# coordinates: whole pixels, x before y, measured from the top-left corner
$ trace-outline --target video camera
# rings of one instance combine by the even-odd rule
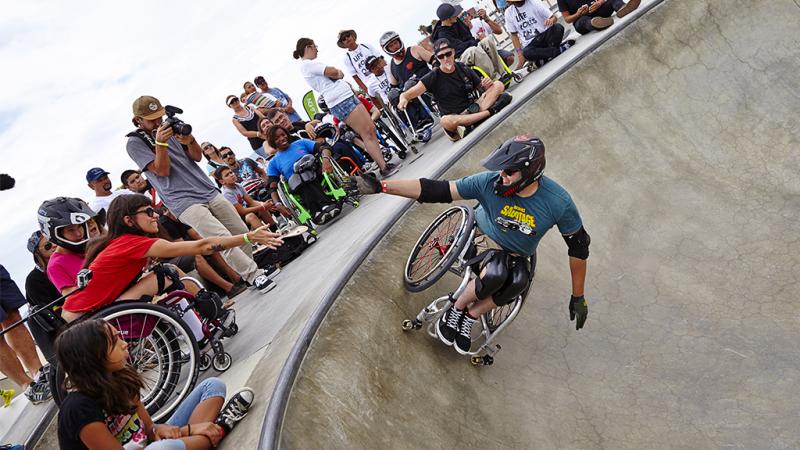
[[[182,114],[183,110],[175,106],[170,105],[166,105],[164,108],[167,116],[165,123],[172,127],[173,133],[180,135],[186,136],[192,134],[192,126],[184,122],[175,116],[178,114]]]

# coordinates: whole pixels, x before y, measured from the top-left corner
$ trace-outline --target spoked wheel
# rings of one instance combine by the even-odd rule
[[[232,358],[230,354],[226,352],[221,353],[217,354],[213,357],[212,362],[214,369],[220,372],[224,372],[230,368],[232,364]]]
[[[416,243],[407,261],[404,271],[404,282],[406,289],[412,292],[419,292],[431,286],[446,273],[469,242],[469,238],[474,225],[474,211],[466,206],[453,206],[442,213],[431,223]]]
[[[486,313],[487,323],[490,332],[494,333],[505,321],[509,319],[517,304],[523,301],[521,297],[517,297],[513,302],[496,308]]]

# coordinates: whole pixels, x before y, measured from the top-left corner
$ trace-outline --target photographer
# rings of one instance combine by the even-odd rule
[[[192,227],[203,237],[240,235],[248,231],[246,226],[234,208],[215,188],[208,177],[196,163],[202,159],[202,149],[191,133],[191,126],[182,122],[174,115],[183,111],[168,105],[165,109],[155,97],[141,96],[133,102],[133,122],[137,129],[129,134],[126,148],[129,156],[134,160],[156,190],[164,203],[180,221]],[[247,281],[255,286],[259,291],[266,292],[274,287],[274,283],[257,266],[252,257],[252,246],[243,241],[241,246],[223,251],[223,256],[227,263]],[[169,116],[167,120],[162,120],[165,113]]]

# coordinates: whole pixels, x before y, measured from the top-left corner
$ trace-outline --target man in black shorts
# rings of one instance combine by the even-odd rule
[[[441,113],[441,126],[451,140],[456,141],[464,137],[464,135],[482,121],[495,114],[511,102],[512,96],[506,93],[502,82],[479,77],[470,69],[463,64],[455,60],[455,52],[447,39],[439,39],[434,44],[434,53],[441,66],[433,70],[410,89],[402,94],[398,103],[398,108],[404,110],[410,101],[427,91],[432,92]],[[479,96],[475,93],[479,88],[484,93]]]
[[[641,0],[629,0],[627,3],[622,0],[558,0],[558,7],[562,14],[565,21],[572,24],[577,32],[581,34],[586,34],[593,31],[598,31],[610,27],[613,23],[612,15],[616,12],[618,18],[621,18],[634,11],[639,7]]]
[[[568,307],[570,320],[576,320],[576,329],[582,328],[588,315],[588,306],[584,298],[584,288],[590,239],[584,228],[577,207],[567,191],[552,179],[542,176],[545,165],[545,148],[541,140],[535,137],[522,135],[508,139],[481,162],[489,171],[469,176],[456,181],[431,180],[427,179],[379,181],[373,177],[366,176],[360,180],[359,190],[365,194],[381,192],[414,199],[422,203],[448,203],[459,200],[476,200],[480,203],[475,212],[476,227],[494,244],[490,249],[475,257],[470,264],[478,264],[476,275],[452,306],[443,313],[435,328],[439,337],[445,344],[454,345],[460,354],[468,354],[471,344],[471,328],[480,316],[497,307],[509,304],[517,297],[527,292],[533,278],[538,243],[550,228],[557,226],[568,246],[572,293]]]

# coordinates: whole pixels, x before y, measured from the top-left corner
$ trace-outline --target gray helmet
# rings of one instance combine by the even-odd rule
[[[38,220],[41,232],[48,240],[59,246],[78,253],[83,253],[89,238],[88,221],[97,215],[85,202],[78,198],[58,197],[43,202],[38,210]],[[61,229],[70,225],[83,225],[84,231],[84,238],[79,241],[70,241],[63,237]]]
[[[383,34],[380,38],[379,42],[382,49],[388,54],[393,56],[403,51],[404,47],[403,43],[398,34],[394,31],[388,31]],[[396,39],[400,42],[400,47],[396,51],[390,52],[387,48],[387,44]]]

